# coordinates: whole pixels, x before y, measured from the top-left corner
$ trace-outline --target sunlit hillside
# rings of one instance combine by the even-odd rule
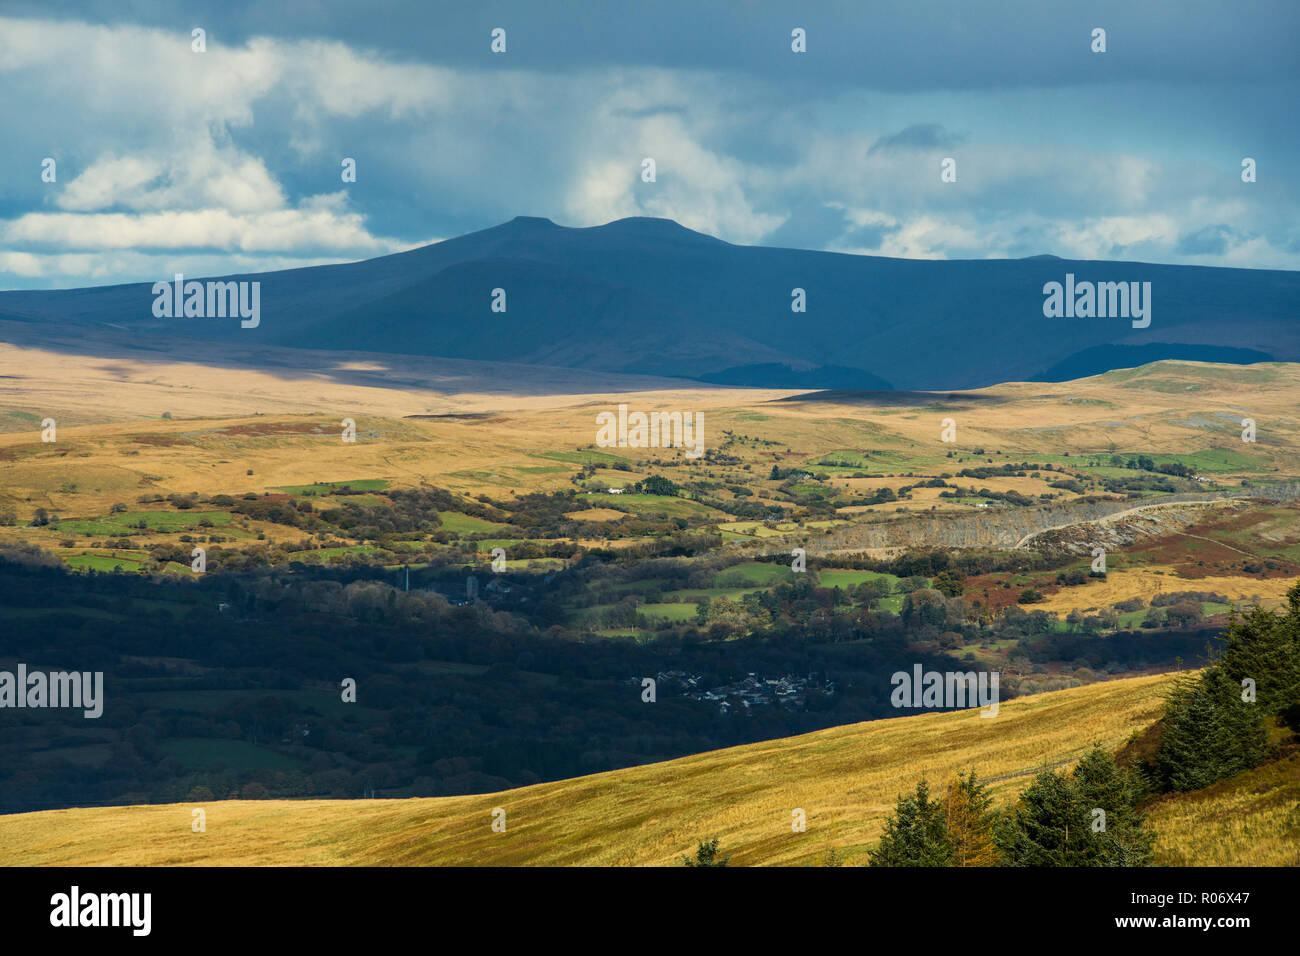
[[[923,774],[934,784],[972,766],[988,779],[999,803],[1013,798],[1040,768],[1067,766],[1096,742],[1114,749],[1157,719],[1169,675],[1126,679],[1012,700],[992,719],[970,711],[900,717],[686,757],[678,760],[487,795],[409,800],[224,801],[205,805],[206,833],[191,832],[194,804],[63,810],[0,817],[0,840],[12,865],[80,865],[274,864],[279,865],[672,865],[700,839],[718,838],[735,865],[819,864],[832,847],[851,864],[863,864],[899,791],[911,788]],[[1267,791],[1244,793],[1226,784],[1213,795],[1187,795],[1165,800],[1152,817],[1158,831],[1178,827],[1178,835],[1162,837],[1161,849],[1172,862],[1275,865],[1294,861],[1294,843],[1284,839],[1285,813],[1236,813],[1233,818],[1252,821],[1250,833],[1179,823],[1186,816],[1213,821],[1224,802],[1281,804],[1297,787],[1294,761],[1267,781]],[[792,813],[799,808],[807,815],[807,832],[792,832]],[[494,809],[505,810],[506,832],[492,832]]]

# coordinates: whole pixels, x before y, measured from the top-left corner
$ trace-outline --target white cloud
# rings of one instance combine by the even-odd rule
[[[160,159],[144,156],[107,156],[98,160],[70,181],[55,202],[63,210],[86,212],[116,207],[134,210],[223,209],[232,213],[263,212],[285,207],[285,194],[261,160],[229,146],[218,147],[205,132]]]
[[[134,214],[122,213],[30,213],[5,225],[0,233],[6,242],[52,244],[68,249],[130,249],[134,248],[215,249],[253,253],[271,253],[297,249],[336,250],[342,252],[379,255],[405,247],[405,243],[372,237],[365,229],[360,214],[346,210],[346,197],[338,193],[331,197],[313,197],[296,208],[237,214],[225,209],[180,210]]]
[[[754,206],[745,163],[707,148],[678,112],[654,112],[641,116],[620,115],[626,93],[623,89],[600,105],[604,123],[616,125],[599,156],[582,164],[565,200],[565,213],[580,223],[590,225],[629,215],[644,215],[675,219],[686,227],[741,243],[754,243],[782,224],[784,216],[761,213]],[[647,158],[655,160],[656,182],[642,181],[642,161]],[[662,77],[652,77],[650,82],[662,85]]]
[[[578,226],[634,215],[665,216],[732,242],[758,243],[806,209],[841,208],[848,224],[840,235],[816,239],[832,250],[922,258],[986,257],[1050,252],[1067,256],[1297,268],[1300,255],[1288,250],[1292,208],[1261,187],[1239,187],[1209,151],[1172,160],[1037,140],[1017,142],[991,135],[980,122],[1015,109],[1017,92],[991,92],[964,102],[959,115],[931,115],[936,99],[825,91],[810,99],[747,75],[664,69],[591,66],[572,72],[528,72],[500,62],[470,70],[400,60],[333,40],[256,37],[233,47],[209,32],[207,53],[191,53],[188,22],[170,30],[49,20],[0,19],[0,124],[17,167],[30,162],[32,181],[15,184],[19,214],[0,225],[0,285],[31,277],[107,281],[153,274],[152,249],[192,257],[223,273],[268,268],[270,263],[360,258],[406,248],[443,216],[485,225],[521,214],[549,215]],[[959,135],[952,148],[869,152],[872,143],[918,123],[935,123]],[[1252,223],[1218,255],[1180,255],[1179,238],[1222,223]],[[59,183],[36,185],[37,161],[48,154],[58,158]],[[937,159],[950,153],[958,159],[958,182],[940,184]],[[344,155],[358,159],[358,183],[344,187],[337,164]],[[648,155],[657,161],[658,182],[642,183],[639,163]]]

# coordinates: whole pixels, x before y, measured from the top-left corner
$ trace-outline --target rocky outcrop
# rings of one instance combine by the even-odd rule
[[[814,536],[803,545],[811,554],[840,552],[893,551],[917,548],[1014,548],[1056,549],[1084,544],[1080,535],[1069,530],[1087,526],[1088,548],[1107,545],[1096,536],[1102,535],[1115,544],[1124,544],[1175,525],[1180,528],[1192,524],[1205,508],[1257,499],[1282,501],[1300,498],[1300,485],[1284,484],[1206,493],[1191,493],[1162,496],[1158,501],[1106,500],[1050,504],[1020,508],[1000,508],[977,514],[932,514],[871,523],[859,523]]]

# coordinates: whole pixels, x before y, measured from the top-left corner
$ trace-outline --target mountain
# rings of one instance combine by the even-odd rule
[[[969,388],[1016,380],[1055,380],[1168,358],[1206,357],[1220,362],[1300,361],[1300,272],[1071,260],[1042,256],[1012,260],[910,260],[730,244],[663,219],[630,218],[590,228],[567,228],[542,218],[520,217],[498,226],[410,251],[355,263],[228,277],[262,283],[259,327],[245,330],[235,318],[155,319],[151,283],[59,291],[0,292],[0,341],[43,340],[72,333],[93,349],[96,342],[145,347],[161,338],[226,339],[248,344],[437,356],[691,378],[723,384],[835,388]],[[1151,282],[1151,325],[1137,330],[1127,318],[1045,318],[1043,286],[1070,273],[1078,282]],[[805,289],[807,312],[792,312],[792,289]],[[491,311],[493,289],[505,289],[505,312]]]
[[[1183,345],[1171,343],[1150,343],[1143,345],[1102,345],[1083,350],[1034,377],[1033,381],[1062,382],[1091,376],[1122,368],[1136,368],[1159,361],[1176,360],[1210,363],[1245,365],[1271,361],[1271,356],[1255,349],[1210,345]]]

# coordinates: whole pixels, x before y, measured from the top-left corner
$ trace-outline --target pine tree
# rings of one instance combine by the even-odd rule
[[[951,865],[962,867],[993,866],[998,860],[993,834],[994,815],[991,810],[992,800],[985,785],[978,782],[976,773],[973,768],[966,777],[958,773],[957,779],[951,783],[944,801],[944,809],[949,841],[952,847]]]
[[[994,841],[1006,864],[1018,866],[1137,866],[1151,863],[1154,835],[1145,826],[1145,818],[1138,808],[1146,789],[1140,777],[1117,766],[1112,754],[1096,745],[1069,774],[1044,771],[1039,774],[1014,807],[997,818],[994,825]]]
[[[1161,781],[1167,788],[1179,791],[1197,790],[1259,764],[1267,755],[1267,737],[1259,705],[1242,701],[1240,685],[1216,666],[1206,670],[1198,679],[1180,681],[1169,695],[1161,730],[1161,744],[1155,760]]]
[[[1066,775],[1043,770],[995,829],[995,841],[1007,865],[1040,867],[1055,866],[1096,866],[1101,856],[1098,845],[1091,839],[1089,808],[1084,806],[1074,782]]]
[[[1288,611],[1284,616],[1256,607],[1241,618],[1234,615],[1225,634],[1226,645],[1219,665],[1227,677],[1240,688],[1245,678],[1255,681],[1258,707],[1265,716],[1274,716],[1285,712],[1300,703],[1300,582],[1288,591]]]
[[[1300,583],[1288,591],[1288,609],[1284,615],[1257,608],[1242,617],[1233,617],[1225,634],[1226,644],[1222,658],[1198,678],[1181,680],[1169,695],[1161,727],[1161,744],[1155,760],[1160,783],[1167,789],[1183,791],[1199,789],[1258,765],[1268,754],[1266,720],[1279,715],[1293,726],[1300,726]],[[1254,682],[1255,700],[1243,700],[1245,681]]]
[[[927,781],[922,778],[913,795],[898,797],[894,815],[886,821],[880,844],[868,853],[870,866],[948,866],[952,859],[952,846],[948,837],[943,807],[939,802],[931,800]]]
[[[683,864],[689,867],[726,867],[730,859],[729,855],[720,859],[718,858],[719,848],[719,839],[715,838],[707,843],[699,841],[696,857],[693,859],[687,856],[683,856]]]
[[[1099,866],[1136,866],[1150,864],[1155,834],[1144,827],[1145,817],[1138,808],[1146,789],[1140,777],[1117,766],[1113,756],[1097,744],[1078,764],[1071,775],[1079,796],[1090,816],[1090,832],[1099,846]],[[1103,815],[1097,816],[1096,810],[1101,810]]]

